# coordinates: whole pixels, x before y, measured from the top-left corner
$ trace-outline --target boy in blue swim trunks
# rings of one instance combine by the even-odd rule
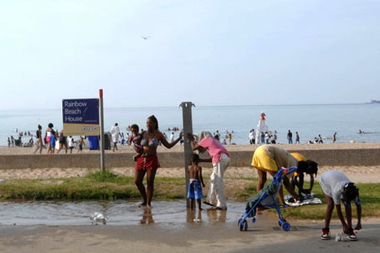
[[[196,199],[197,201],[199,210],[202,210],[201,205],[201,199],[203,198],[202,187],[206,187],[203,181],[202,172],[202,167],[198,166],[199,160],[199,155],[195,154],[193,154],[191,161],[191,165],[188,166],[189,180],[189,184],[187,198],[190,199],[190,206],[191,210],[195,210],[195,204],[194,200]]]

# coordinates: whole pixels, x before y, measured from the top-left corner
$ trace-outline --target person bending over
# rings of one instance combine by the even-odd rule
[[[296,185],[298,189],[298,194],[302,200],[303,195],[308,195],[312,193],[312,191],[314,184],[314,178],[316,177],[318,170],[318,165],[316,162],[309,160],[305,157],[302,155],[298,153],[291,153],[292,156],[296,158],[299,162],[304,161],[308,163],[308,166],[300,169],[295,172],[292,177],[291,183],[294,190],[295,190]],[[304,188],[304,178],[305,174],[310,176],[309,177],[309,188]]]
[[[302,171],[310,165],[310,161],[299,161],[295,158],[287,151],[281,148],[275,146],[269,145],[262,145],[256,149],[253,155],[251,166],[257,169],[259,180],[256,188],[258,193],[263,188],[266,182],[268,173],[273,177],[282,167],[287,168],[294,166],[297,166],[298,171]],[[287,175],[289,176],[283,178],[283,184],[287,190],[296,201],[298,201],[299,197],[292,187],[289,178],[292,174]],[[282,186],[279,191],[279,198],[280,204],[285,205]]]
[[[359,196],[359,191],[354,184],[350,181],[346,175],[339,171],[331,170],[323,173],[320,179],[320,184],[323,192],[325,196],[327,202],[327,206],[325,216],[325,226],[322,230],[321,240],[330,240],[330,232],[329,227],[332,215],[333,210],[335,205],[339,219],[340,220],[345,234],[347,239],[353,241],[357,240],[357,237],[352,226],[352,215],[351,200],[355,203],[357,211],[357,224],[354,230],[359,230],[362,228],[361,221],[361,215],[362,211]],[[343,215],[341,207],[341,202],[344,203],[346,218]]]
[[[199,142],[195,144],[195,140],[193,134],[189,132],[187,133],[187,137],[190,143],[192,150],[197,150],[201,153],[205,153],[207,151],[211,158],[204,159],[200,159],[200,162],[211,162],[213,166],[213,171],[210,177],[210,183],[206,201],[202,202],[210,206],[211,204],[213,210],[227,210],[227,206],[223,180],[225,172],[230,164],[230,155],[228,151],[223,147],[219,141],[212,137],[211,133],[207,131],[203,131],[198,135]]]

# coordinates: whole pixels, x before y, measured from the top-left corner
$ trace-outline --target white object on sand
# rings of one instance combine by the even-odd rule
[[[311,194],[307,196],[303,194],[303,195],[305,198],[302,202],[298,201],[296,202],[292,202],[288,201],[293,197],[290,195],[288,195],[284,196],[285,204],[289,206],[294,206],[292,207],[298,206],[314,204],[322,204],[322,201],[318,198],[313,197],[316,195],[313,193],[311,193]]]
[[[90,219],[92,222],[93,225],[94,223],[97,224],[98,222],[102,222],[105,226],[107,219],[102,213],[96,212],[94,214],[90,216]]]

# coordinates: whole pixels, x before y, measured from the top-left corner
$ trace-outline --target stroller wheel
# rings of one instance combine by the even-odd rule
[[[239,224],[240,231],[247,231],[247,226],[248,228],[247,221],[246,220],[242,220]]]
[[[291,227],[291,226],[288,222],[284,222],[281,226],[281,228],[285,231],[289,231]]]

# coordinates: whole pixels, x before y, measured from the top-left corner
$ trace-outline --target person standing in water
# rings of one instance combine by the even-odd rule
[[[191,161],[191,165],[188,166],[189,180],[189,184],[187,198],[190,199],[190,206],[191,210],[195,210],[195,205],[194,200],[196,200],[198,205],[198,209],[202,211],[201,204],[201,200],[203,197],[202,186],[205,187],[205,185],[203,181],[202,172],[202,167],[198,166],[199,162],[199,155],[197,154],[193,154],[192,157]]]
[[[143,202],[138,206],[144,206],[151,209],[151,203],[154,191],[154,183],[155,177],[157,170],[160,166],[157,155],[157,147],[161,144],[165,147],[169,149],[176,145],[182,138],[182,131],[180,132],[179,137],[175,140],[173,142],[169,143],[161,131],[159,131],[158,121],[156,117],[153,115],[148,118],[146,124],[147,130],[142,132],[142,138],[140,144],[142,147],[142,154],[136,159],[135,168],[135,183],[141,195]],[[147,188],[144,187],[143,180],[146,173],[147,177]]]

